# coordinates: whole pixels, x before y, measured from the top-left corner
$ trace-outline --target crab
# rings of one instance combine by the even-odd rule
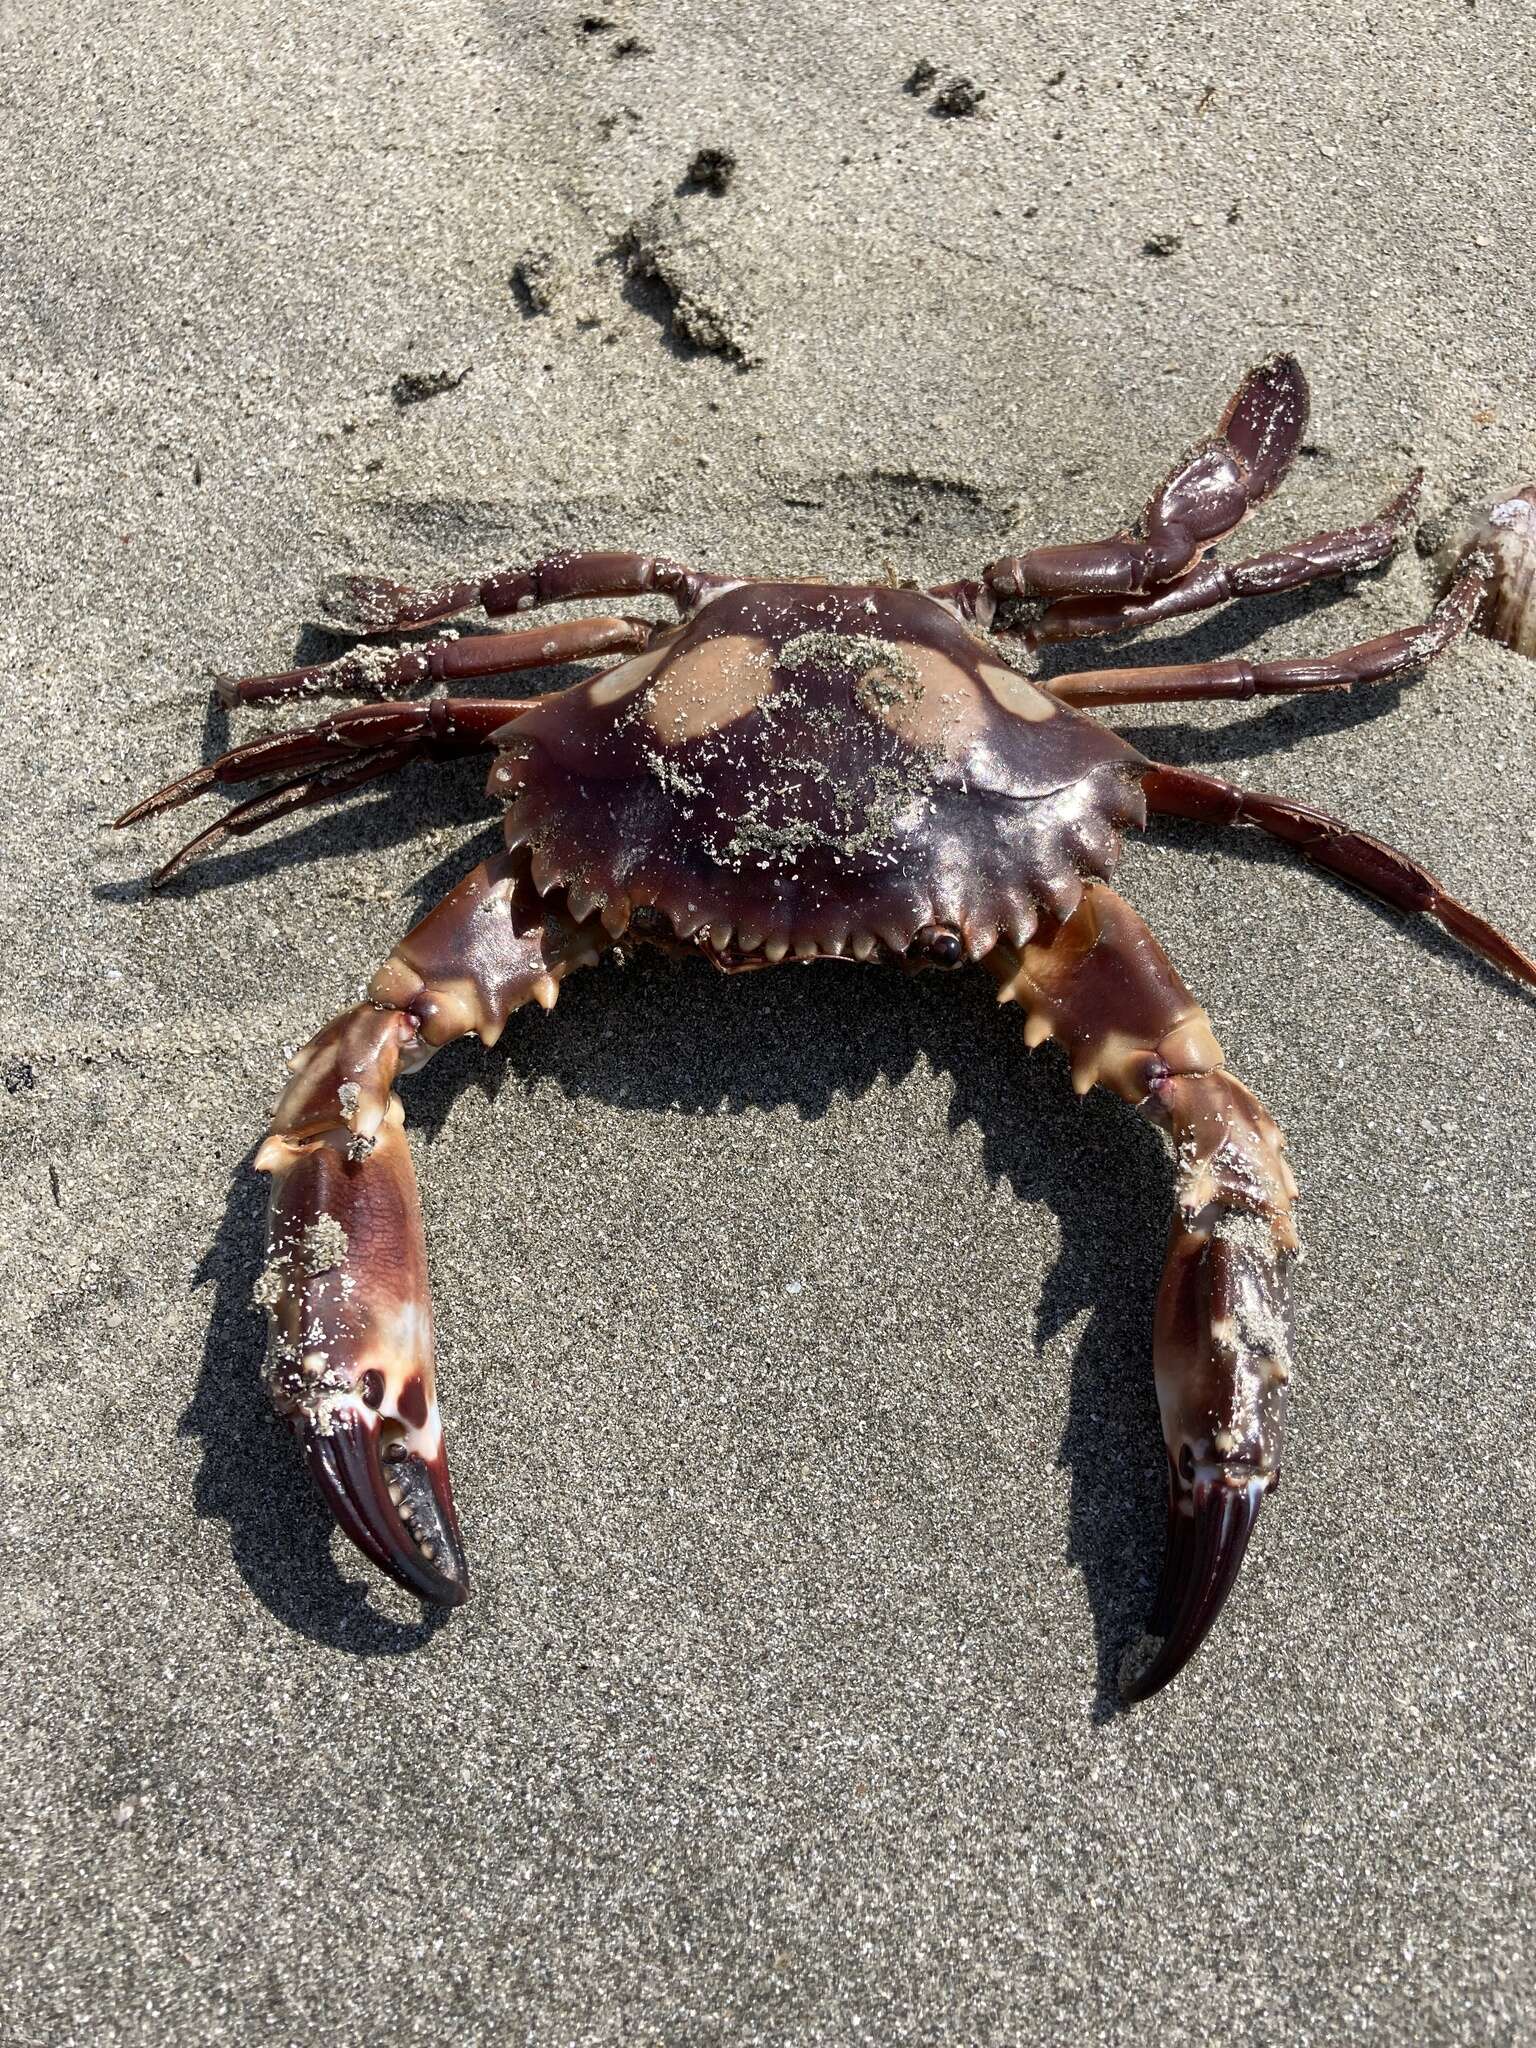
[[[1255,828],[1397,908],[1428,915],[1505,973],[1536,986],[1536,962],[1404,854],[1312,807],[1150,759],[1090,714],[1110,706],[1335,690],[1399,678],[1447,650],[1485,605],[1489,564],[1470,555],[1427,620],[1321,657],[1029,673],[1031,651],[1361,571],[1388,559],[1415,508],[1418,476],[1373,520],[1229,564],[1211,552],[1281,480],[1302,443],[1308,398],[1300,367],[1283,354],[1248,372],[1212,435],[1177,463],[1130,529],[1086,544],[1038,546],[936,587],[721,576],[640,552],[568,553],[419,591],[360,576],[333,588],[356,643],[332,663],[219,685],[227,705],[324,693],[376,700],[237,747],[130,809],[124,825],[221,787],[275,783],[232,808],[158,871],[158,883],[219,840],[351,791],[414,760],[490,750],[489,791],[505,804],[505,850],[477,866],[399,942],[366,993],[299,1050],[254,1164],[271,1178],[269,1258],[254,1291],[272,1320],[266,1381],[342,1531],[382,1570],[428,1603],[463,1602],[469,1575],[442,1438],[422,1219],[395,1081],[467,1033],[492,1046],[521,1005],[554,1006],[563,979],[625,941],[704,958],[728,973],[828,960],[954,970],[977,963],[1022,1013],[1026,1043],[1061,1042],[1078,1092],[1103,1084],[1167,1133],[1175,1159],[1172,1221],[1151,1353],[1169,1469],[1164,1570],[1146,1626],[1121,1668],[1124,1698],[1146,1698],[1182,1669],[1221,1611],[1280,1467],[1291,1351],[1296,1189],[1276,1122],[1228,1068],[1207,1016],[1137,912],[1110,885],[1124,830],[1154,815]],[[676,623],[618,614],[465,636],[418,634],[477,606],[492,618],[645,593],[672,600]],[[620,655],[546,695],[521,698],[448,694],[463,679]]]

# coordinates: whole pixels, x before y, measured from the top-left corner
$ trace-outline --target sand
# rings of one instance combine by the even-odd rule
[[[1209,1006],[1233,1063],[1289,1128],[1307,1229],[1289,1467],[1225,1619],[1183,1679],[1128,1716],[1113,1691],[1162,1557],[1162,1470],[1147,1343],[1171,1175],[1157,1138],[1107,1097],[1075,1103],[1056,1052],[1029,1055],[984,981],[793,971],[735,981],[657,960],[587,974],[490,1053],[455,1048],[409,1088],[441,1319],[441,1375],[476,1597],[438,1628],[335,1538],[260,1391],[262,1190],[248,1166],[287,1049],[353,996],[399,932],[495,838],[477,766],[426,771],[213,857],[157,901],[142,886],[180,821],[111,834],[129,800],[262,722],[209,709],[211,680],[329,652],[315,592],[354,566],[417,579],[578,543],[653,547],[718,567],[934,576],[1118,523],[1263,354],[1293,347],[1316,393],[1308,452],[1250,530],[1256,546],[1363,515],[1423,463],[1429,507],[1533,471],[1531,23],[1512,2],[1383,4],[1320,29],[1314,8],[1042,5],[529,8],[458,0],[118,6],[76,0],[5,28],[0,440],[6,496],[3,1085],[6,1627],[0,2037],[7,2044],[357,2040],[560,2043],[1513,2042],[1534,2040],[1533,1005],[1461,952],[1244,837],[1169,825],[1129,849],[1121,877]],[[1399,843],[1533,946],[1536,669],[1480,643],[1406,687],[1303,703],[1130,714],[1142,746],[1326,806]],[[1424,615],[1433,579],[1411,547],[1384,576],[1163,633],[1181,654],[1321,650]]]

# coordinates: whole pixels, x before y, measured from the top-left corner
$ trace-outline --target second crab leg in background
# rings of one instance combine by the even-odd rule
[[[992,562],[982,571],[982,585],[994,600],[1083,597],[1106,598],[1152,592],[1182,577],[1205,549],[1231,532],[1284,477],[1302,441],[1308,409],[1308,390],[1298,363],[1282,354],[1250,371],[1228,404],[1216,436],[1195,448],[1154,492],[1135,529],[1098,541],[1039,547]]]
[[[1061,702],[1091,710],[1127,704],[1233,699],[1334,690],[1398,679],[1446,650],[1473,624],[1486,597],[1486,580],[1480,564],[1465,569],[1426,621],[1321,656],[1251,662],[1239,657],[1207,662],[1088,670],[1053,676],[1040,685]]]
[[[1206,610],[1235,599],[1280,594],[1332,578],[1362,574],[1390,559],[1411,524],[1422,486],[1422,472],[1417,472],[1375,519],[1351,527],[1320,532],[1274,551],[1228,564],[1203,560],[1177,581],[1148,596],[1112,599],[1068,598],[1050,604],[1017,635],[1031,647],[1136,630],[1169,618]]]
[[[279,698],[357,696],[387,698],[402,695],[424,682],[445,683],[585,660],[612,653],[643,651],[658,629],[653,621],[622,616],[563,621],[524,631],[438,639],[426,645],[392,649],[364,643],[327,662],[266,675],[219,679],[215,695],[227,707]]]
[[[273,780],[274,786],[236,805],[182,847],[150,877],[156,889],[227,837],[244,836],[279,817],[334,800],[423,758],[444,760],[494,748],[494,734],[539,699],[433,698],[409,704],[360,707],[334,714],[311,727],[272,734],[249,742],[192,771],[139,802],[115,821],[117,829],[174,809],[216,789]]]
[[[666,558],[637,552],[569,552],[552,555],[527,568],[503,569],[453,580],[419,591],[376,576],[350,575],[333,580],[325,595],[329,609],[350,630],[365,634],[416,629],[477,607],[494,617],[574,600],[659,594],[672,599],[681,614],[691,611],[702,596],[737,580],[699,571]]]
[[[1455,898],[1426,868],[1399,850],[1318,809],[1281,796],[1245,790],[1211,775],[1159,764],[1142,781],[1149,812],[1210,824],[1249,826],[1297,849],[1309,863],[1352,884],[1394,908],[1433,917],[1472,951],[1519,980],[1536,986],[1536,962],[1488,921]]]
[[[1204,611],[1233,600],[1297,590],[1331,578],[1363,574],[1390,559],[1410,526],[1419,499],[1423,472],[1417,472],[1375,519],[1346,528],[1319,532],[1272,551],[1227,564],[1203,559],[1174,582],[1144,596],[1062,598],[1039,607],[1023,606],[1018,623],[994,613],[990,630],[1001,639],[1030,648],[1135,631],[1170,618]],[[992,607],[981,582],[965,579],[931,587],[928,594],[955,605],[967,622],[978,622],[981,611]]]

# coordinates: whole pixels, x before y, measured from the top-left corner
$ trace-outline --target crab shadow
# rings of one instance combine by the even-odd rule
[[[569,1098],[627,1110],[725,1114],[793,1108],[807,1122],[824,1118],[835,1101],[906,1080],[924,1061],[950,1090],[949,1128],[980,1127],[987,1174],[1058,1217],[1061,1248],[1035,1306],[1034,1338],[998,1376],[1003,1401],[1036,1369],[1036,1346],[1080,1318],[1060,1462],[1072,1473],[1066,1554],[1083,1575],[1097,1636],[1096,1719],[1116,1711],[1118,1661],[1143,1620],[1162,1555],[1165,1465],[1150,1374],[1150,1323],[1172,1179],[1158,1136],[1108,1098],[1074,1099],[1060,1060],[1026,1055],[1015,1016],[993,1003],[990,983],[977,972],[910,978],[890,970],[822,969],[725,979],[706,965],[642,955],[626,971],[606,967],[572,981],[552,1018],[516,1017],[495,1053],[471,1043],[450,1047],[407,1085],[409,1125],[426,1146],[464,1091],[554,1084]],[[248,1587],[288,1627],[358,1655],[400,1655],[422,1646],[440,1622],[430,1615],[415,1627],[384,1616],[370,1600],[367,1567],[341,1570],[331,1522],[266,1404],[260,1383],[264,1335],[250,1304],[250,1282],[262,1263],[265,1187],[246,1162],[234,1175],[224,1223],[198,1274],[215,1292],[199,1386],[181,1427],[202,1442],[196,1509],[229,1524],[232,1556]],[[1018,1625],[1028,1627],[1030,1588],[1022,1575],[1010,1604]],[[1031,1475],[982,1473],[982,1482],[1013,1490]],[[872,1401],[869,1427],[896,1429]]]

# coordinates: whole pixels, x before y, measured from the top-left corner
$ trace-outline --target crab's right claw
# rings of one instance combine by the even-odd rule
[[[468,1571],[455,1510],[433,1377],[432,1326],[419,1204],[396,1096],[366,1096],[357,1082],[347,1099],[355,1127],[273,1135],[258,1153],[257,1166],[273,1175],[268,1262],[256,1290],[272,1321],[267,1387],[277,1411],[292,1423],[306,1460],[340,1528],[365,1555],[418,1598],[442,1605],[459,1605],[468,1595]],[[328,1092],[333,1075],[314,1072],[354,1053],[374,1016],[387,1029],[388,1013],[363,1011],[290,1088],[290,1099],[317,1078]]]
[[[1239,1571],[1262,1498],[1279,1479],[1291,1361],[1290,1289],[1299,1246],[1293,1213],[1296,1192],[1279,1128],[1254,1096],[1228,1072],[1208,1020],[1139,916],[1105,885],[1091,884],[1071,917],[1018,948],[1001,941],[986,958],[1003,1000],[1020,1004],[1031,1044],[1051,1034],[1067,1048],[1078,1092],[1103,1081],[1168,1133],[1176,1159],[1176,1202],[1154,1322],[1153,1364],[1170,1475],[1169,1532],[1162,1580],[1145,1632],[1122,1666],[1121,1692],[1127,1702],[1143,1699],[1168,1683],[1191,1657],[1218,1616]]]
[[[1295,1190],[1278,1128],[1254,1097],[1223,1070],[1172,1075],[1154,1083],[1149,1099],[1174,1138],[1179,1164],[1178,1205],[1158,1300],[1153,1357],[1169,1467],[1168,1533],[1161,1583],[1143,1635],[1123,1664],[1120,1690],[1126,1703],[1143,1700],[1166,1685],[1190,1659],[1219,1615],[1242,1564],[1262,1501],[1278,1482],[1291,1366],[1291,1284],[1298,1246],[1292,1211]]]

